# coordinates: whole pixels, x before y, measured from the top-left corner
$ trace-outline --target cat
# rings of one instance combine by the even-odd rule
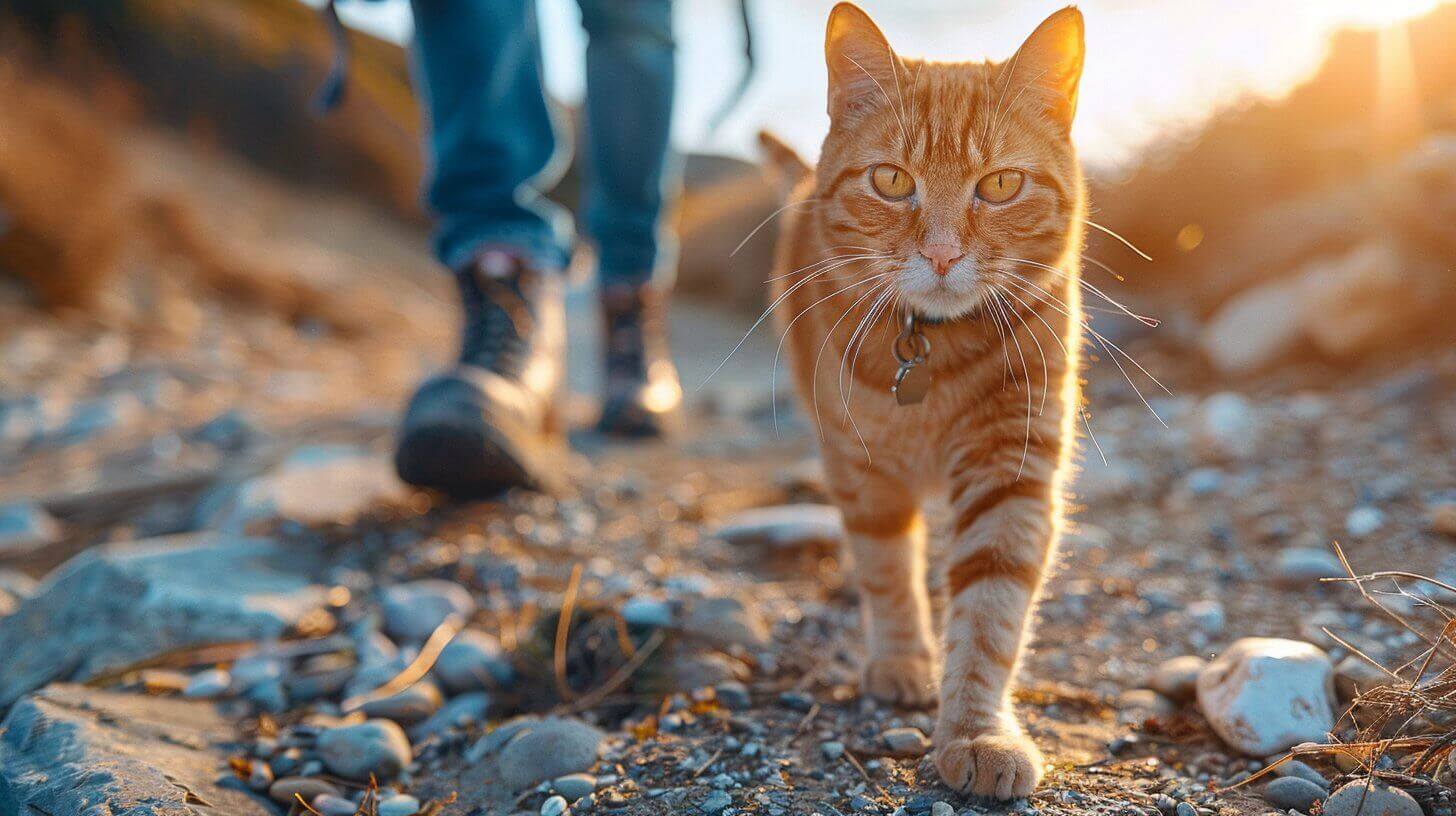
[[[1079,264],[1086,208],[1083,177],[1070,136],[1084,54],[1083,18],[1074,7],[1055,12],[1004,62],[939,63],[898,57],[866,12],[843,2],[830,13],[826,38],[830,126],[817,167],[811,168],[769,133],[761,137],[771,162],[792,186],[777,249],[772,291],[802,404],[816,422],[829,493],[842,512],[867,632],[863,691],[890,703],[925,707],[939,698],[934,760],[942,780],[961,792],[1006,799],[1028,796],[1041,778],[1043,759],[1010,710],[1009,691],[1025,641],[1031,611],[1063,525],[1063,487],[1075,443],[1081,329]],[[948,496],[954,533],[947,550],[944,658],[933,639],[921,500],[938,492]]]

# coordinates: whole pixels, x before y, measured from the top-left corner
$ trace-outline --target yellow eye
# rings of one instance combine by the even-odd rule
[[[915,190],[915,182],[908,172],[894,165],[888,164],[880,164],[873,167],[871,173],[872,185],[879,194],[889,199],[902,199],[912,194]]]
[[[1004,203],[1014,197],[1024,184],[1024,172],[1016,170],[1001,170],[989,174],[980,179],[976,186],[977,196],[990,203]]]

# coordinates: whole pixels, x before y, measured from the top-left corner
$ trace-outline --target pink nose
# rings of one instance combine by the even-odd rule
[[[919,251],[926,259],[930,261],[936,274],[942,276],[947,275],[953,265],[964,256],[964,250],[958,244],[940,243],[924,245]]]

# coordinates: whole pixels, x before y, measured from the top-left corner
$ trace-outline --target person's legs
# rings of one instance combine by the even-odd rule
[[[566,164],[556,156],[557,141],[541,82],[541,59],[535,0],[413,0],[420,91],[428,111],[430,175],[426,198],[437,219],[435,245],[440,261],[453,270],[467,263],[483,245],[503,245],[518,248],[540,266],[564,268],[571,243],[571,224],[565,212],[544,198],[540,191],[554,183]]]
[[[426,196],[437,217],[436,252],[458,284],[464,317],[459,365],[424,382],[410,400],[400,427],[395,463],[403,481],[467,498],[486,497],[509,487],[549,484],[551,468],[542,455],[554,448],[548,428],[562,365],[561,273],[570,248],[569,218],[542,197],[539,186],[553,182],[555,137],[542,86],[534,0],[413,0],[420,79],[429,114],[432,175]]]
[[[604,396],[601,429],[634,437],[661,434],[668,417],[680,403],[682,393],[666,350],[665,298],[674,274],[676,244],[660,224],[665,205],[678,186],[677,161],[670,155],[669,142],[675,75],[671,0],[578,0],[589,39],[587,58],[585,221],[588,235],[597,247],[606,328]]]

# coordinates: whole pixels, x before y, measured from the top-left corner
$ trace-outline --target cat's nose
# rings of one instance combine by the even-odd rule
[[[960,245],[947,243],[934,243],[921,246],[920,254],[930,261],[933,269],[937,275],[944,276],[948,274],[950,270],[964,255],[964,251]]]

